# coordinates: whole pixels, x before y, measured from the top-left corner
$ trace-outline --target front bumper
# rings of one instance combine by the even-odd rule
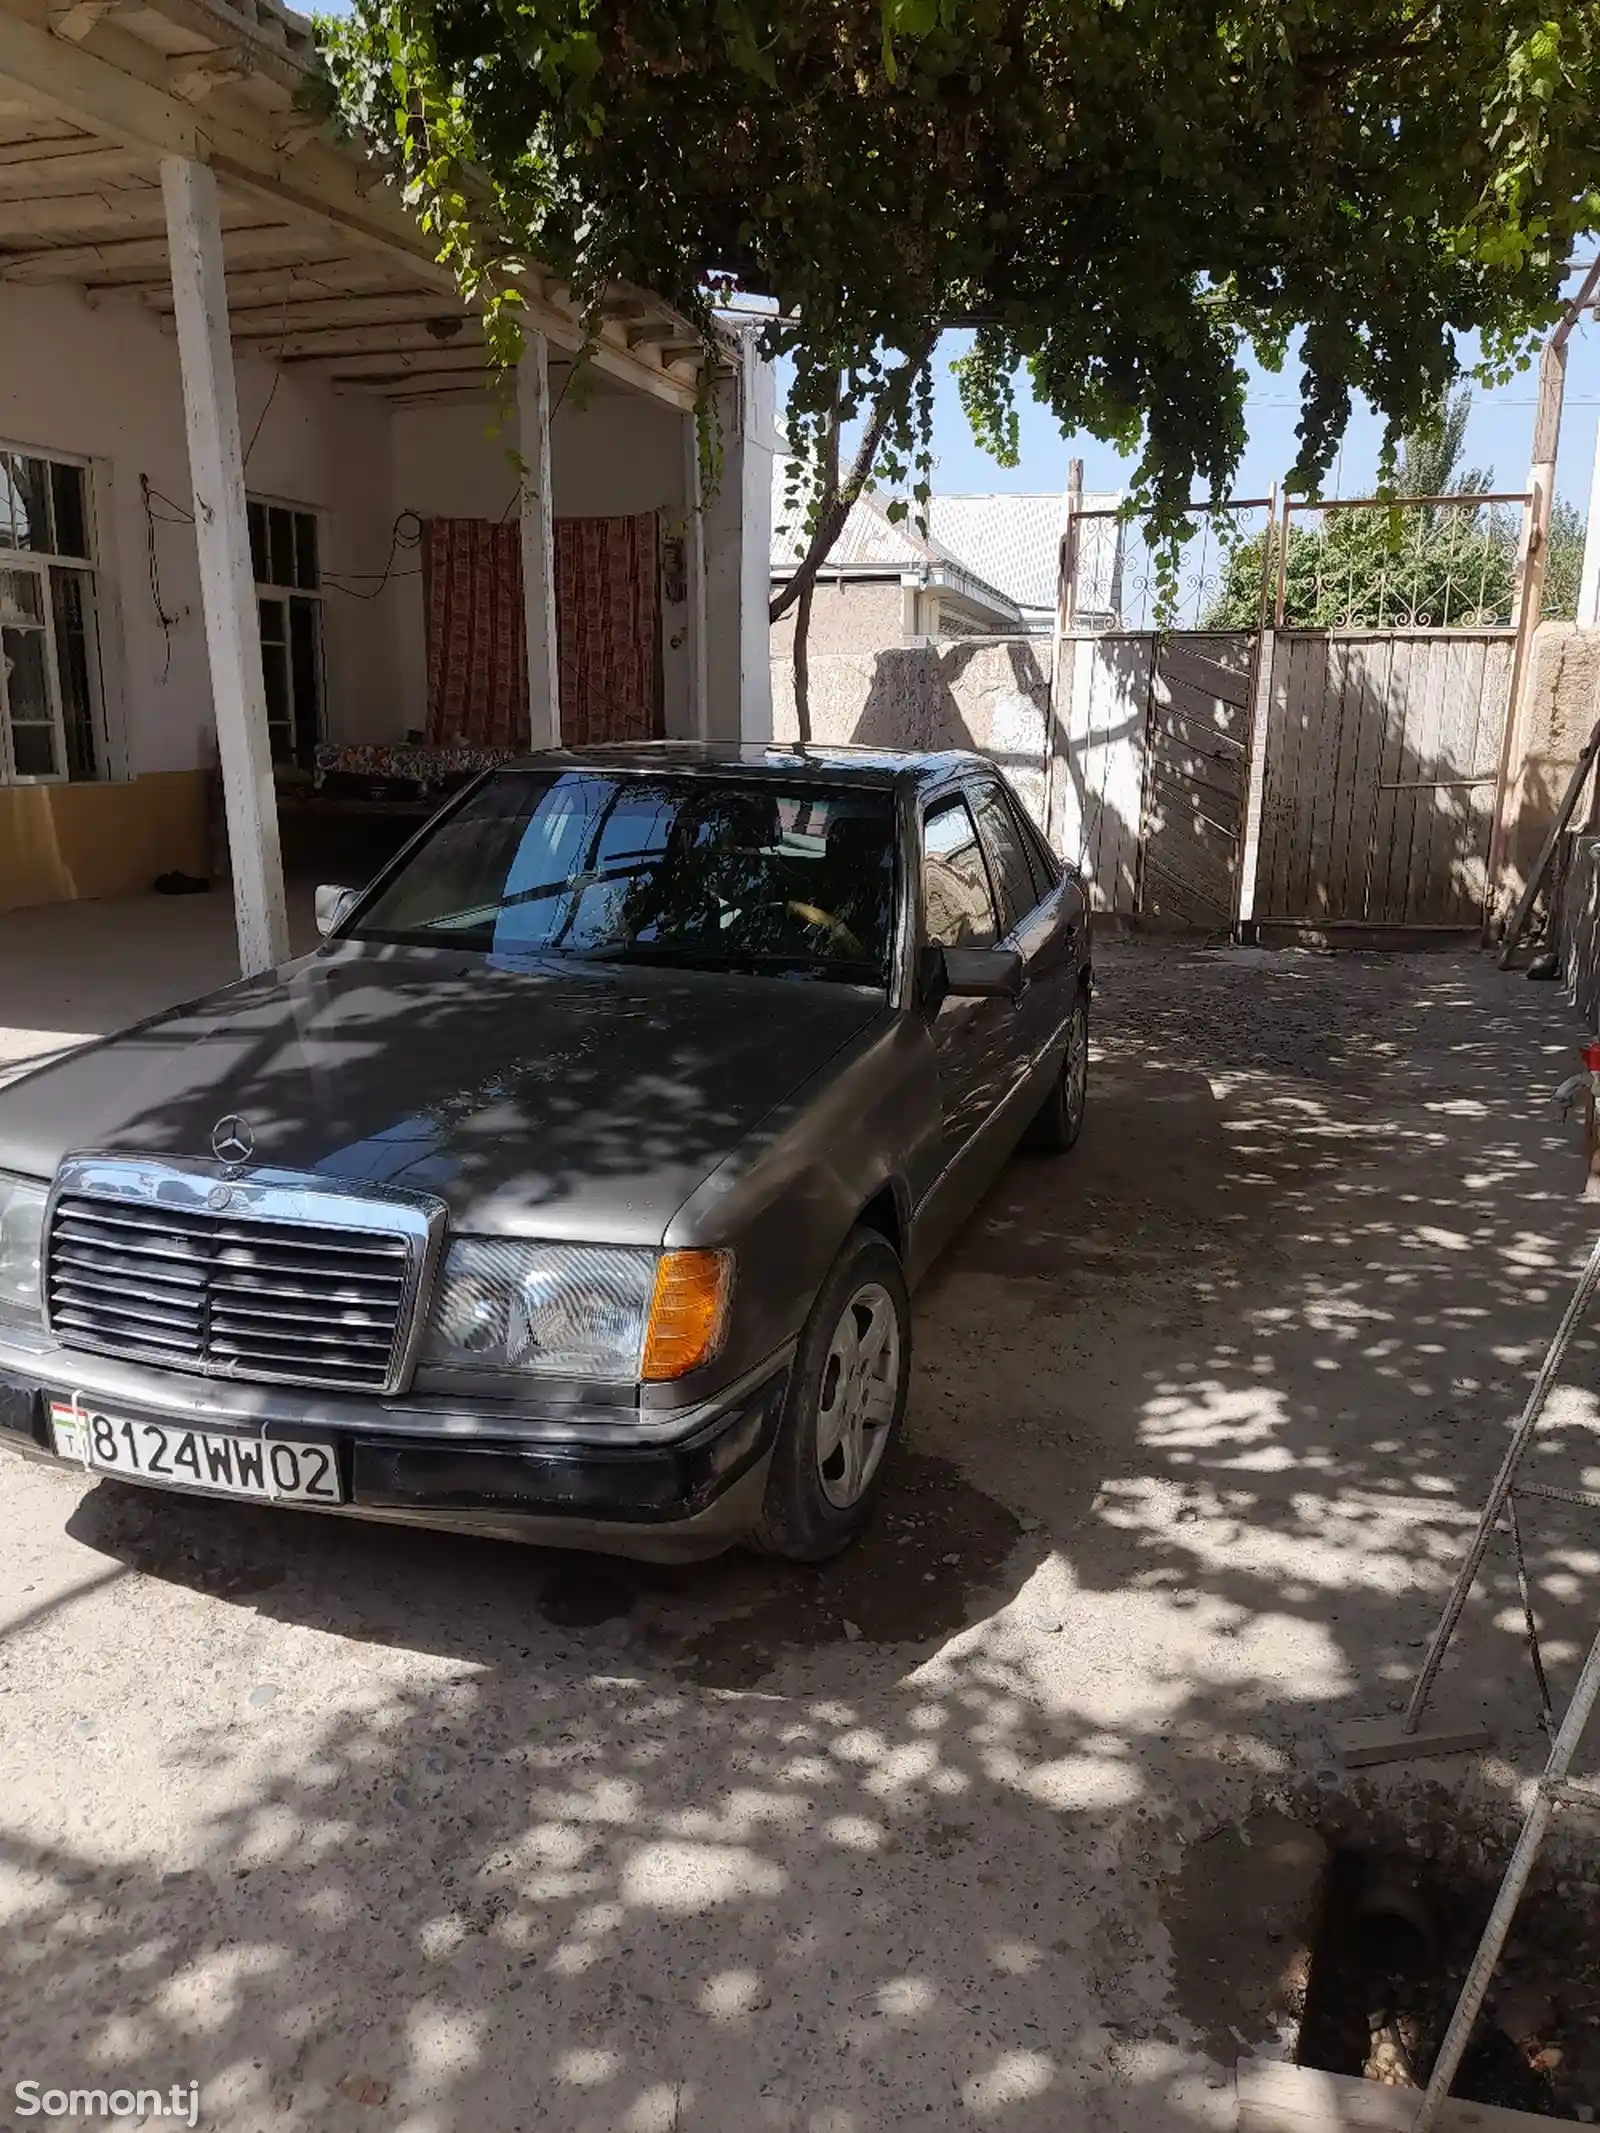
[[[692,1560],[722,1552],[756,1524],[788,1379],[788,1352],[702,1406],[632,1423],[615,1407],[526,1416],[420,1398],[386,1400],[190,1377],[0,1335],[0,1447],[44,1463],[74,1468],[52,1450],[47,1403],[73,1399],[118,1418],[279,1440],[312,1439],[335,1446],[345,1503],[326,1512],[662,1561]]]

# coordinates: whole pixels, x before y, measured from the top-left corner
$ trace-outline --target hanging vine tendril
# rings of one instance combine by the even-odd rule
[[[513,364],[537,273],[556,277],[581,309],[592,346],[608,291],[620,280],[655,292],[695,325],[706,346],[698,397],[703,473],[715,481],[716,299],[735,288],[771,301],[763,347],[794,359],[789,441],[801,458],[798,577],[815,576],[816,538],[861,478],[892,489],[891,514],[925,513],[932,477],[932,352],[941,329],[972,329],[956,382],[973,434],[1004,464],[1017,460],[1019,373],[1067,433],[1087,431],[1137,459],[1133,497],[1157,541],[1182,539],[1192,494],[1226,495],[1244,444],[1244,348],[1270,367],[1297,360],[1302,404],[1293,488],[1314,495],[1360,393],[1396,435],[1437,399],[1459,369],[1457,335],[1477,333],[1487,370],[1503,375],[1551,317],[1569,247],[1600,220],[1592,112],[1600,102],[1600,20],[1587,0],[1237,0],[1225,10],[1083,0],[510,0],[356,0],[353,14],[318,25],[341,119],[387,159],[466,296],[482,307],[491,359]],[[839,482],[825,471],[834,426],[843,439]]]

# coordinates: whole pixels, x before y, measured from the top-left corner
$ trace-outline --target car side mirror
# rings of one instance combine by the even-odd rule
[[[315,917],[319,934],[325,939],[330,938],[349,913],[361,892],[353,888],[334,885],[321,885],[315,891]]]
[[[924,999],[935,1003],[944,996],[1019,1000],[1026,987],[1026,970],[1021,954],[1011,947],[937,947],[923,949],[922,990]],[[935,979],[933,958],[938,957],[938,971]]]

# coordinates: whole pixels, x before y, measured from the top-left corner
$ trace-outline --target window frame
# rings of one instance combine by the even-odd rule
[[[999,857],[992,847],[978,799],[984,792],[992,793],[1011,827],[1028,881],[1033,900],[1020,910],[1000,938],[1009,941],[1037,914],[1059,885],[1059,877],[1052,879],[1047,887],[1040,888],[1033,852],[1022,819],[1023,813],[1000,776],[991,773],[976,775],[968,781],[967,788],[972,801],[972,812],[989,866],[990,874],[1003,910],[1002,873]]]
[[[326,649],[324,568],[325,514],[319,506],[247,490],[247,538],[252,509],[262,512],[261,560],[269,572],[272,567],[271,512],[287,513],[293,521],[309,520],[315,532],[314,585],[299,583],[299,524],[291,527],[295,583],[286,583],[256,575],[255,542],[250,540],[253,591],[257,602],[258,632],[262,605],[269,601],[281,610],[281,640],[273,639],[275,648],[281,648],[288,699],[288,751],[283,757],[272,755],[272,762],[310,767],[301,759],[300,708],[296,683],[292,601],[311,602],[314,619],[315,716],[311,747],[327,739],[328,681]],[[269,756],[273,728],[282,729],[285,722],[272,718],[268,704]],[[262,634],[263,688],[265,697],[267,639]]]
[[[1003,906],[998,891],[992,861],[965,782],[929,794],[923,802],[918,823],[918,947],[950,945],[933,941],[928,925],[926,872],[928,857],[928,829],[933,818],[953,806],[960,806],[966,814],[984,870],[995,931],[990,942],[962,944],[981,948],[997,946],[1008,937],[1002,928]]]
[[[1066,876],[1064,865],[1051,848],[1044,833],[1028,812],[1012,789],[1002,781],[1001,788],[1024,838],[1027,847],[1037,861],[1048,886],[1042,894],[1046,898],[1060,888]]]
[[[87,455],[31,443],[0,433],[0,453],[35,460],[49,468],[70,467],[79,473],[86,555],[69,555],[53,549],[19,549],[0,538],[0,570],[25,572],[39,579],[46,683],[58,770],[23,773],[16,767],[15,744],[4,675],[0,673],[0,785],[23,786],[105,782],[109,774],[101,612],[103,573],[94,463]],[[55,597],[57,576],[70,573],[82,584],[87,691],[86,721],[90,766],[87,776],[74,779],[57,638],[59,623]],[[51,517],[54,522],[55,506],[52,480]]]

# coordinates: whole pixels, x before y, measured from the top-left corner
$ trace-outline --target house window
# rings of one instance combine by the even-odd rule
[[[91,780],[102,774],[99,655],[96,628],[96,587],[86,466],[18,449],[0,448],[0,782]]]
[[[317,742],[323,737],[324,678],[318,517],[314,512],[251,498],[246,507],[257,597],[271,760],[311,767]]]

